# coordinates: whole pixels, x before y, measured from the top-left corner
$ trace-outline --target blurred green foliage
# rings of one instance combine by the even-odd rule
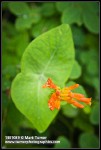
[[[99,148],[99,3],[97,2],[2,2],[2,146],[5,147],[10,148],[14,147],[19,148],[29,147],[30,148],[67,148]],[[78,109],[68,105],[62,105],[62,108],[59,113],[50,126],[44,133],[40,134],[36,130],[32,128],[32,124],[19,112],[13,103],[11,99],[10,92],[11,84],[16,74],[20,72],[20,64],[21,58],[25,49],[30,42],[39,35],[63,23],[70,24],[72,30],[73,38],[76,52],[76,60],[73,67],[69,81],[66,85],[71,85],[72,81],[73,81],[82,85],[80,91],[89,97],[92,97],[92,103],[91,107],[87,106],[83,109]],[[16,145],[12,144],[8,145],[4,143],[5,136],[12,135],[47,136],[47,139],[55,140],[60,139],[62,144],[46,145]]]

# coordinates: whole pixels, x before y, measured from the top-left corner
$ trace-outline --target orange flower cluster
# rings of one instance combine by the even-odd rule
[[[62,89],[59,88],[61,87],[56,86],[50,78],[48,78],[47,82],[41,87],[46,88],[48,88],[46,87],[54,89],[55,91],[51,96],[48,102],[48,107],[49,105],[50,110],[54,110],[56,107],[56,109],[60,109],[60,103],[61,101],[65,101],[69,103],[74,105],[75,106],[79,108],[84,108],[84,106],[76,101],[80,101],[83,102],[89,105],[91,105],[91,98],[85,98],[83,94],[75,93],[74,93],[70,91],[78,87],[79,85],[80,84],[75,84],[69,87],[66,87]]]

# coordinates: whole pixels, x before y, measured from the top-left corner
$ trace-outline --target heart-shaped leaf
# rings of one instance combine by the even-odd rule
[[[71,72],[74,60],[74,48],[70,26],[66,24],[64,24],[51,30],[41,35],[33,41],[30,44],[27,48],[23,55],[21,63],[21,73],[18,74],[14,80],[12,84],[11,91],[11,95],[14,102],[16,106],[32,123],[34,127],[35,128],[40,132],[44,132],[55,117],[58,112],[58,110],[51,111],[48,107],[48,101],[51,91],[50,89],[43,89],[42,86],[47,80],[49,77],[52,78],[53,82],[59,86],[64,86],[65,83],[69,77]]]

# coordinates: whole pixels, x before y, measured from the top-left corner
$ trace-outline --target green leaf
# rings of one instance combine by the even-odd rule
[[[98,14],[99,10],[98,3],[96,2],[75,2],[77,3],[73,2],[68,2],[60,3],[61,2],[57,3],[57,7],[60,12],[62,12],[62,17],[61,19],[62,23],[66,23],[71,24],[76,23],[78,25],[82,25],[84,22],[85,27],[91,32],[95,33],[99,33],[99,18]]]
[[[71,148],[71,144],[69,140],[63,136],[59,136],[57,140],[58,141],[60,141],[60,143],[56,143],[54,147],[55,148]]]
[[[3,67],[7,66],[7,68],[9,64],[18,64],[20,59],[19,58],[21,57],[24,50],[28,44],[29,40],[29,37],[27,32],[26,31],[22,32],[18,32],[15,28],[13,24],[6,22],[8,21],[3,21],[3,34],[2,47],[3,49],[2,53],[3,51],[2,55],[3,53],[2,61]],[[9,69],[9,71],[11,70],[13,69]]]
[[[99,99],[99,95],[100,89],[99,85],[100,85],[99,81],[99,77],[93,76],[90,75],[86,73],[84,77],[85,84],[86,82],[89,86],[93,86],[95,90],[95,95],[96,99]]]
[[[19,71],[17,66],[13,65],[8,65],[7,67],[3,68],[2,75],[3,75],[3,79],[4,81],[2,82],[6,82],[9,78],[10,81],[12,77],[13,79]]]
[[[85,68],[88,74],[88,75],[85,76],[86,79],[89,79],[93,76],[95,76],[99,74],[99,60],[98,53],[96,49],[91,49],[88,51],[82,51],[80,54],[80,58],[81,62],[85,65]],[[90,79],[89,81],[91,82]]]
[[[87,72],[91,75],[98,75],[99,71],[99,68],[98,63],[96,59],[92,59],[94,60],[89,60],[89,62],[87,66]]]
[[[30,10],[30,12],[29,16],[32,20],[33,24],[39,23],[39,22],[41,18],[41,11],[40,13],[41,10],[37,7],[33,8]]]
[[[90,2],[87,2],[85,6],[84,3],[85,5],[85,1],[83,4],[81,1],[81,3],[84,7],[84,9],[90,10],[88,11],[94,13],[95,13],[95,14],[99,12],[99,5],[98,4],[100,3],[96,2],[92,2],[94,1]]]
[[[84,107],[83,110],[86,114],[90,114],[91,110],[91,106],[90,105],[86,105],[85,109]]]
[[[21,73],[17,75],[12,84],[11,93],[12,98],[16,106],[32,123],[36,129],[40,132],[44,132],[55,117],[58,112],[58,110],[51,111],[48,107],[48,103],[47,102],[49,98],[51,91],[50,89],[43,89],[42,86],[47,80],[49,77],[53,79],[53,83],[54,82],[60,86],[64,86],[64,84],[67,80],[69,78],[73,63],[74,59],[74,49],[71,31],[69,26],[64,24],[54,29],[53,29],[46,33],[40,36],[33,41],[31,43],[27,48],[23,55],[21,65]]]
[[[100,110],[99,103],[96,103],[92,108],[90,116],[90,120],[92,124],[97,125],[98,125],[100,120],[99,115],[100,115],[99,108]]]
[[[74,63],[70,76],[70,79],[76,79],[80,77],[81,73],[81,68],[78,62],[75,60]]]
[[[39,8],[36,7],[32,8],[34,7],[30,8],[27,4],[28,3],[22,2],[11,2],[10,4],[9,2],[9,7],[11,11],[12,12],[19,17],[16,19],[16,23],[15,24],[17,30],[21,30],[28,29],[31,27],[32,23],[36,23],[40,20],[41,16]]]
[[[96,63],[98,64],[98,60],[99,60],[99,54],[98,51],[96,49],[91,49],[87,51],[83,51],[80,53],[80,61],[88,67],[90,63],[93,66],[92,64],[93,61],[95,64],[94,67],[95,67]],[[93,70],[93,72],[95,72],[94,69],[91,68],[91,69],[89,69],[89,72],[91,70],[92,73],[92,70]],[[95,62],[95,60],[97,61]],[[98,69],[98,67],[96,69]],[[93,41],[92,41],[93,42]],[[92,69],[92,70],[91,69]]]
[[[99,148],[99,143],[98,136],[97,138],[94,134],[90,133],[82,133],[79,138],[79,144],[81,148]]]
[[[87,28],[90,32],[97,33],[99,33],[99,16],[95,14],[91,14],[93,15],[89,14],[89,11],[87,14],[87,11],[84,15],[84,23]]]
[[[85,7],[86,11],[84,11],[84,13],[83,17],[84,23],[87,28],[90,32],[97,33],[99,33],[99,17],[97,13],[98,9],[98,7],[96,7],[96,2],[94,6],[94,1],[93,3],[89,4],[91,3],[88,3],[86,9]]]
[[[61,19],[62,23],[72,24],[73,23],[78,23],[76,24],[81,25],[82,23],[81,16],[80,18],[81,14],[81,10],[79,9],[74,9],[77,7],[72,5],[72,7],[68,6],[68,8],[64,11]]]
[[[16,52],[18,57],[21,57],[23,53],[29,42],[29,36],[27,32],[20,32],[19,35],[18,34],[15,38],[14,36],[15,41],[15,45],[14,45],[16,48]]]
[[[28,29],[31,27],[32,22],[32,18],[28,17],[30,16],[25,15],[22,19],[22,17],[20,17],[16,19],[16,23],[15,26],[17,30],[21,30]]]
[[[52,16],[55,12],[56,11],[54,2],[47,2],[43,3],[43,5],[41,7],[41,13],[42,15],[47,17]]]
[[[58,19],[56,18],[52,18],[54,17],[50,18],[47,18],[49,19],[43,18],[39,21],[41,22],[37,22],[39,23],[33,25],[32,28],[32,36],[35,37],[36,37],[45,32],[59,25],[60,23]]]
[[[68,3],[64,2],[64,5],[63,3],[62,8],[65,7],[63,8],[65,9],[61,9],[62,13],[62,18],[61,19],[62,23],[66,23],[70,24],[77,23],[79,25],[80,25],[84,22],[83,21],[82,17],[81,17],[83,13],[82,12],[82,7],[81,2],[75,2],[77,3],[73,2],[66,2]]]
[[[79,116],[74,120],[74,127],[79,128],[81,130],[87,132],[93,133],[94,132],[94,129],[93,126],[91,124],[88,119],[84,116],[84,114],[82,116]],[[81,110],[80,110],[81,111]],[[82,112],[81,113],[82,113]]]
[[[9,4],[9,8],[12,13],[19,16],[20,15],[24,15],[29,14],[30,10],[30,9],[27,4],[28,3],[22,2],[10,2]]]
[[[34,9],[30,10],[29,14],[24,14],[24,15],[19,17],[19,18],[16,19],[16,24],[15,25],[17,30],[21,30],[28,29],[30,28],[32,24],[36,24],[38,22],[40,22],[38,21],[42,18],[41,17],[39,13],[40,12],[35,9],[36,10],[32,10]]]
[[[80,53],[80,57],[79,57],[82,64],[88,64],[89,58],[88,51],[81,51]]]
[[[5,43],[8,45],[6,45],[6,49],[13,54],[16,53],[17,56],[15,56],[16,58],[18,56],[19,57],[21,57],[24,50],[28,44],[29,42],[29,38],[28,33],[24,31],[25,32],[17,32],[17,34],[16,35],[12,35],[9,40],[8,42],[10,43]],[[8,38],[6,41],[7,42]]]
[[[71,118],[76,117],[78,113],[78,109],[73,107],[69,104],[65,104],[67,105],[62,106],[62,111],[64,115]]]
[[[72,6],[72,2],[56,2],[56,6],[58,11],[62,12],[67,9],[67,8]]]
[[[15,64],[13,65],[19,64],[19,60],[17,56],[16,58],[15,55],[7,54],[3,54],[2,57],[2,61],[3,63],[2,64],[3,68],[9,65]],[[13,58],[13,59],[12,60],[12,58]]]

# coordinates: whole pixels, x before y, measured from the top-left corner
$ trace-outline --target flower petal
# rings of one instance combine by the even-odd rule
[[[58,95],[57,97],[56,93],[53,93],[51,97],[48,102],[48,107],[49,105],[50,110],[54,110],[56,107],[56,109],[60,109],[60,99],[58,99]]]
[[[42,86],[43,88],[47,88],[48,87],[53,89],[57,89],[57,87],[53,82],[51,79],[52,78],[48,78],[47,82],[45,82],[47,83]]]
[[[75,99],[81,100],[81,98],[85,98],[83,94],[75,93],[71,93],[73,92],[69,93],[69,97],[70,96],[73,98],[77,98]]]
[[[84,108],[84,106],[76,101],[75,100],[71,100],[71,102],[68,102],[79,108]]]
[[[65,88],[68,90],[72,90],[78,87],[79,85],[80,84],[75,84],[73,85]]]
[[[81,98],[80,101],[85,102],[87,104],[91,105],[91,98]]]

